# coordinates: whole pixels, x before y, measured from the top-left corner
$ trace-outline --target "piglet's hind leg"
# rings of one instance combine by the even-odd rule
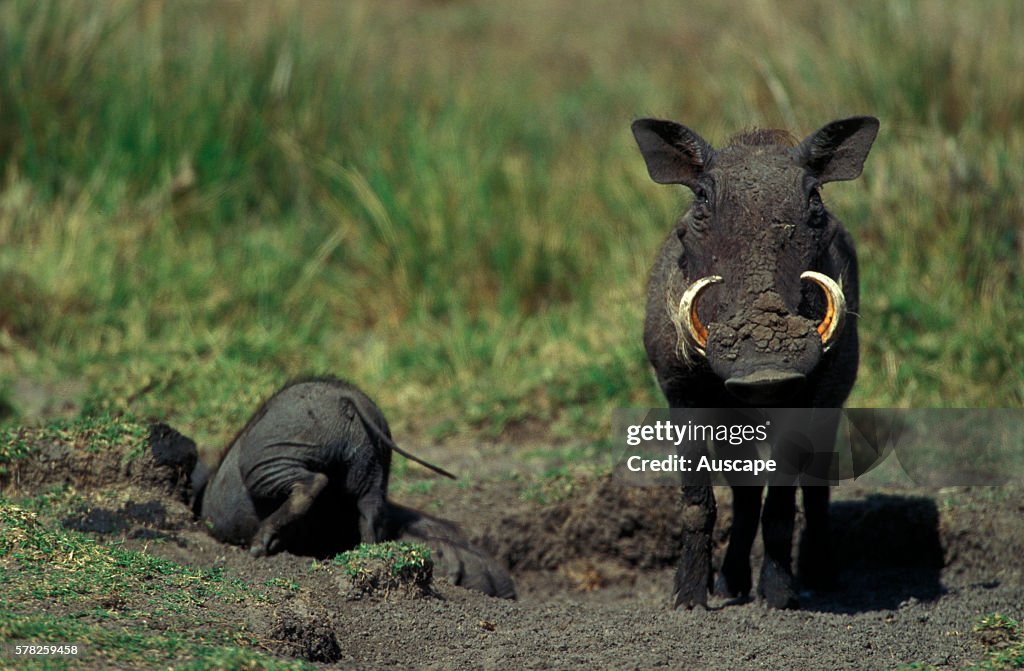
[[[359,522],[361,542],[369,544],[376,543],[383,540],[382,528],[384,523],[384,514],[385,500],[381,489],[375,488],[360,498],[357,505],[360,515]]]
[[[327,485],[329,479],[322,473],[309,472],[308,476],[294,483],[291,487],[288,497],[278,509],[263,521],[252,542],[249,551],[252,556],[259,557],[274,553],[280,549],[280,536],[283,529],[305,516],[318,496]]]

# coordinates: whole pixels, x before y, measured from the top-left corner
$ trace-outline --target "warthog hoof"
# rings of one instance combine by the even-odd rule
[[[799,607],[799,602],[793,576],[788,572],[776,561],[766,557],[763,562],[758,589],[758,595],[763,598],[770,608],[785,609],[795,609]]]

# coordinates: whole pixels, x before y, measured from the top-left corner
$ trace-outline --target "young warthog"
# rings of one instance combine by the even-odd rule
[[[505,567],[483,550],[472,544],[454,523],[389,501],[387,507],[385,530],[386,537],[393,540],[422,543],[430,548],[435,568],[439,574],[446,576],[451,584],[501,598],[516,599],[516,591],[514,583]]]
[[[285,548],[300,554],[324,555],[350,548],[360,542],[373,543],[382,540],[390,462],[393,450],[452,479],[456,477],[401,450],[391,439],[389,428],[379,408],[361,391],[345,381],[328,377],[289,383],[263,404],[230,444],[212,476],[204,482],[205,474],[194,476],[195,508],[217,539],[239,545],[249,545],[251,555],[262,556]]]
[[[831,122],[798,144],[785,131],[759,130],[737,135],[725,148],[715,149],[691,129],[668,120],[638,119],[631,126],[651,178],[661,184],[683,184],[695,194],[693,202],[664,242],[649,276],[644,337],[646,351],[671,408],[782,407],[838,408],[854,384],[858,362],[857,324],[858,292],[856,255],[850,235],[826,209],[819,194],[824,183],[857,178],[878,130],[877,118],[857,117]],[[773,607],[796,607],[797,597],[791,566],[796,491],[793,487],[770,487],[762,510],[762,487],[733,487],[734,513],[730,542],[714,589],[727,597],[747,597],[751,588],[750,552],[760,516],[765,553],[757,592]],[[711,536],[717,511],[711,486],[695,485],[683,487],[683,547],[675,585],[675,606],[705,605],[711,582]],[[804,486],[803,493],[806,524],[800,551],[799,577],[808,587],[825,587],[835,578],[828,545],[828,488]]]

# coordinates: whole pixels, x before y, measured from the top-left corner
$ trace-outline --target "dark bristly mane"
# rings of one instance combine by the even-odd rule
[[[731,137],[728,143],[729,146],[743,145],[748,146],[758,146],[777,145],[787,147],[793,147],[798,144],[798,140],[788,131],[780,129],[764,129],[756,128],[741,132]]]

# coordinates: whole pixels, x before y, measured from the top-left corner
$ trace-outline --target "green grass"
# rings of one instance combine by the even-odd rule
[[[366,572],[369,562],[382,562],[395,578],[401,578],[407,574],[419,572],[432,565],[430,550],[423,544],[392,541],[372,544],[361,544],[352,550],[341,553],[331,560],[330,564],[340,567],[351,578]]]
[[[14,464],[18,461],[30,457],[37,451],[45,447],[59,444],[75,450],[97,453],[115,450],[121,452],[122,462],[138,458],[146,448],[148,428],[139,420],[129,415],[116,415],[103,412],[94,413],[86,411],[81,416],[70,419],[57,418],[37,427],[16,427],[0,428],[0,485],[4,483]]]
[[[614,408],[663,405],[640,342],[644,277],[658,246],[688,197],[650,182],[627,126],[641,114],[678,119],[715,143],[749,126],[782,126],[804,135],[837,117],[874,113],[883,127],[860,181],[829,186],[825,198],[857,239],[862,277],[862,358],[852,406],[1020,407],[1024,400],[1024,78],[1024,4],[1011,0],[945,5],[907,0],[680,3],[557,2],[306,2],[188,3],[156,0],[103,3],[11,0],[0,2],[0,457],[0,480],[37,446],[57,441],[85,449],[143,449],[144,418],[163,418],[211,450],[225,444],[261,401],[293,375],[332,372],[354,380],[382,406],[400,443],[414,451],[417,440],[506,440],[524,427],[545,455],[516,454],[543,465],[517,492],[541,504],[571,497],[579,462],[603,464]],[[249,587],[49,526],[5,501],[0,508],[0,640],[83,641],[88,653],[74,662],[86,668],[172,666],[201,669],[308,669],[256,652],[246,632],[205,621],[201,603],[221,599],[259,603],[269,592],[295,592],[294,580]],[[979,625],[979,640],[991,643],[977,669],[1023,668],[1019,625],[991,615]],[[139,613],[173,614],[182,626],[161,633],[138,625]],[[51,513],[76,504],[60,492],[24,504]],[[429,492],[417,479],[398,462],[399,490]]]
[[[60,642],[80,645],[79,655],[55,661],[42,658],[29,661],[24,668],[151,668],[154,663],[193,669],[312,669],[312,665],[280,660],[254,649],[256,637],[234,623],[229,626],[203,608],[214,601],[265,603],[270,599],[267,590],[294,589],[289,585],[265,585],[265,591],[224,577],[220,571],[188,568],[160,558],[92,540],[84,535],[53,526],[34,512],[0,499],[0,643],[11,645],[20,642]],[[138,625],[140,618],[150,622],[170,617],[182,625],[162,632]]]
[[[862,365],[852,404],[862,406],[1020,406],[1024,398],[1024,288],[1021,277],[1024,131],[1024,48],[1018,38],[1024,7],[1011,0],[965,5],[952,12],[930,3],[801,1],[777,7],[729,1],[684,11],[668,0],[626,9],[618,3],[530,2],[512,7],[466,3],[83,3],[13,0],[0,6],[0,151],[6,169],[0,179],[0,423],[35,423],[56,411],[29,408],[21,389],[51,390],[73,380],[89,389],[78,408],[165,418],[208,447],[222,446],[262,399],[293,375],[330,371],[357,381],[382,405],[398,437],[494,437],[527,420],[548,428],[551,437],[599,440],[609,434],[611,408],[662,404],[640,344],[643,280],[658,244],[687,199],[649,181],[627,128],[636,115],[676,117],[715,143],[749,125],[787,126],[802,135],[844,114],[875,113],[884,124],[861,181],[829,187],[828,202],[858,240],[862,272]]]
[[[434,567],[429,548],[419,543],[388,541],[374,544],[361,544],[352,550],[341,553],[325,564],[314,564],[315,569],[338,567],[347,577],[351,587],[347,598],[359,599],[371,594],[387,596],[396,591],[413,593],[422,595],[430,593]]]
[[[957,667],[958,671],[1010,671],[1024,668],[1024,630],[1019,622],[1008,616],[998,613],[990,613],[980,618],[973,628],[973,636],[986,647],[982,660]],[[899,666],[897,671],[936,671],[938,667],[920,662]]]

